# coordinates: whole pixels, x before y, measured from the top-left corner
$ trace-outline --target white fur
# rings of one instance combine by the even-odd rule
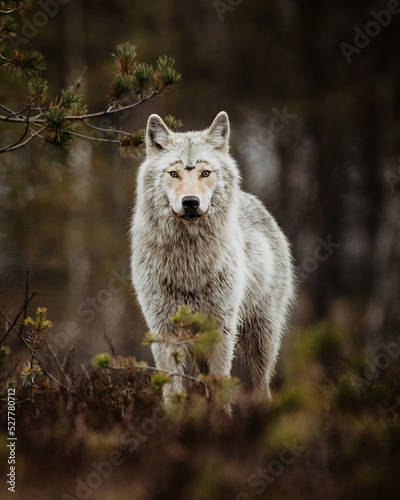
[[[250,378],[254,386],[268,393],[270,383],[293,296],[293,282],[291,258],[288,242],[271,215],[257,198],[240,190],[240,176],[236,163],[229,154],[229,121],[226,113],[220,112],[209,129],[200,132],[172,133],[157,114],[149,117],[147,129],[147,157],[140,167],[137,185],[137,198],[131,226],[131,262],[132,278],[139,302],[150,330],[157,333],[174,332],[170,318],[182,303],[190,305],[193,311],[214,315],[223,327],[223,341],[208,356],[209,372],[215,376],[230,375],[235,343],[243,350]],[[176,201],[174,188],[166,186],[167,169],[177,161],[184,166],[194,166],[196,178],[200,175],[200,163],[211,166],[214,183],[201,198],[199,213],[205,214],[193,221],[187,221],[178,216],[183,195],[196,195],[196,193],[185,193]],[[169,347],[162,343],[153,345],[152,349],[157,367],[183,373],[184,366],[176,366]],[[183,389],[181,377],[174,377],[173,383],[164,386],[164,397],[167,401],[174,393]]]

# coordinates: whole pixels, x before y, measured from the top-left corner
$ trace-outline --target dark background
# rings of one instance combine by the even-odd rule
[[[139,60],[154,64],[160,54],[176,58],[176,68],[184,78],[167,93],[114,120],[114,125],[130,132],[145,127],[147,117],[154,112],[164,116],[170,113],[183,121],[183,130],[206,128],[221,109],[229,113],[232,129],[231,148],[242,170],[245,188],[263,199],[291,240],[299,278],[299,291],[293,326],[309,326],[322,321],[349,331],[358,346],[370,353],[399,334],[400,245],[399,208],[400,166],[398,140],[399,128],[400,14],[379,14],[386,27],[371,25],[375,12],[399,7],[395,1],[283,1],[249,0],[230,2],[167,0],[153,2],[70,0],[20,49],[41,51],[47,60],[50,94],[54,95],[80,77],[88,66],[82,90],[93,111],[105,108],[105,94],[113,73],[111,54],[118,43],[129,41],[137,46]],[[75,342],[83,360],[107,349],[102,332],[100,316],[119,354],[134,354],[139,359],[151,360],[149,350],[140,345],[146,328],[126,278],[116,292],[115,274],[128,277],[129,255],[127,233],[139,160],[122,159],[116,146],[77,140],[67,152],[51,150],[37,141],[19,152],[0,156],[1,229],[0,233],[1,308],[10,314],[20,306],[27,268],[31,268],[32,289],[40,293],[31,306],[48,306],[55,348],[61,353]],[[3,72],[0,84],[1,103],[20,109],[24,106],[25,83]],[[375,35],[367,39],[359,33],[357,43],[366,45],[345,58],[342,43],[354,45],[357,28]],[[3,144],[10,142],[11,132],[3,126],[0,130]],[[32,23],[37,7],[25,16]],[[330,244],[329,253],[320,248]]]

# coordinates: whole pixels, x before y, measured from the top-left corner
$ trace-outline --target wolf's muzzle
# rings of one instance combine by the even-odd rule
[[[185,196],[182,200],[182,207],[184,211],[184,213],[181,217],[186,220],[193,220],[198,218],[201,214],[197,213],[200,206],[200,200],[198,197],[194,196]]]

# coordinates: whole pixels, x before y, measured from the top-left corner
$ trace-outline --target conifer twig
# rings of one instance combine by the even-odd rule
[[[77,397],[81,400],[83,400],[83,398],[69,387],[61,382],[48,371],[44,368],[39,358],[36,358],[37,361],[44,375],[45,375],[52,379],[54,383]],[[25,345],[28,349],[31,354],[33,352],[31,347],[22,334],[14,324],[13,328],[16,332],[21,340]],[[11,323],[9,319],[5,314],[0,311],[3,317],[10,323]]]

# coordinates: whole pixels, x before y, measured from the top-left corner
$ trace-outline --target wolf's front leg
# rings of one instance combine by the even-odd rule
[[[232,363],[234,354],[235,342],[235,338],[230,332],[224,331],[222,334],[222,338],[221,342],[217,343],[211,350],[208,355],[208,359],[209,369],[210,374],[216,377],[229,376],[231,371]]]
[[[235,335],[231,333],[237,330],[233,328],[229,331],[223,331],[221,343],[220,342],[214,346],[208,356],[209,373],[217,378],[230,376],[234,354],[235,344]],[[223,405],[222,410],[228,415],[232,415],[231,402],[228,402]]]
[[[151,346],[157,369],[166,370],[172,373],[184,374],[185,368],[185,362],[183,361],[178,364],[175,360],[174,353],[175,347],[167,345],[163,343],[155,343]],[[171,382],[163,385],[163,397],[166,408],[175,394],[184,391],[183,377],[179,375],[175,375],[171,377]]]

